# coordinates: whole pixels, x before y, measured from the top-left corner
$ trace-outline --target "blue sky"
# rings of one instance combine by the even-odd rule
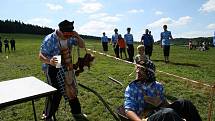
[[[127,27],[131,27],[132,31],[131,32],[134,36],[135,41],[139,41],[146,28],[150,29],[156,41],[160,38],[160,34],[163,30],[162,28],[163,24],[167,24],[170,31],[171,31],[174,38],[187,37],[185,38],[198,37],[204,37],[213,36],[215,29],[215,0],[1,0],[0,4],[1,6],[0,15],[0,19],[3,20],[9,19],[10,20],[19,20],[23,22],[32,24],[37,25],[50,27],[56,29],[59,22],[65,19],[71,20],[75,20],[75,29],[78,33],[82,34],[98,36],[102,36],[102,32],[106,32],[109,38],[113,33],[114,28],[118,28],[120,34],[125,35]]]

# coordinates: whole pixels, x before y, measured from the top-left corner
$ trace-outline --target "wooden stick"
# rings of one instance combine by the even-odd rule
[[[109,76],[108,77],[108,78],[116,83],[121,85],[122,86],[124,85],[119,81]]]

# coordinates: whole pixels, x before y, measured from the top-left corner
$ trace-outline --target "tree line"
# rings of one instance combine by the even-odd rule
[[[24,23],[20,21],[14,20],[0,20],[0,33],[16,33],[31,34],[42,35],[46,35],[51,33],[55,30],[54,29],[47,27],[42,27],[37,25],[27,24]],[[172,44],[179,45],[188,44],[189,41],[192,40],[194,44],[198,46],[199,45],[204,41],[208,44],[211,45],[213,42],[212,37],[201,37],[197,38],[175,38],[172,42]],[[82,38],[87,39],[96,40],[100,40],[100,37],[93,36],[87,35],[81,35]],[[155,43],[159,44],[161,42],[159,41]]]
[[[24,23],[16,20],[15,21],[11,20],[0,20],[0,33],[19,33],[30,34],[45,35],[50,33],[54,31],[52,28],[45,27],[41,27],[37,25],[27,24]]]
[[[28,34],[45,35],[52,33],[54,30],[54,29],[47,27],[42,27],[37,25],[27,24],[24,23],[20,21],[16,20],[0,20],[0,33],[15,33]],[[99,37],[98,37],[87,35],[81,35],[82,38],[87,39],[95,39],[97,40],[101,38]]]
[[[176,38],[171,42],[174,43],[176,45],[188,45],[189,41],[192,41],[192,44],[196,46],[201,46],[201,45],[204,41],[207,45],[212,46],[213,44],[213,38],[211,37],[200,37],[196,38]]]
[[[199,37],[197,38],[173,38],[175,39],[171,40],[171,44],[176,45],[188,45],[189,41],[192,41],[192,44],[198,47],[202,45],[201,44],[204,42],[209,46],[213,46],[213,37]],[[154,43],[156,44],[160,44],[161,41],[160,40],[156,42]]]

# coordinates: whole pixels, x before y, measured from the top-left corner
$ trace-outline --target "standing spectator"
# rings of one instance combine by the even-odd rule
[[[105,32],[103,32],[103,36],[101,38],[101,42],[103,47],[103,51],[106,52],[108,51],[108,38],[105,34]]]
[[[153,35],[151,34],[151,31],[149,31],[149,35],[153,38]],[[154,40],[154,39],[153,39]]]
[[[11,51],[15,51],[15,41],[13,37],[10,41],[11,49]]]
[[[125,41],[122,37],[120,33],[119,35],[118,42],[120,53],[120,57],[122,60],[122,53],[124,53],[125,59],[127,59],[126,50],[125,52],[126,45]]]
[[[153,47],[154,41],[153,34],[152,36],[151,31],[149,31],[149,35],[151,36],[152,40],[152,50],[153,52]]]
[[[124,38],[126,42],[127,46],[127,50],[129,57],[129,61],[133,62],[134,52],[133,40],[134,42],[133,37],[133,36],[134,35],[130,34],[131,28],[127,28],[127,34],[124,35]]]
[[[6,50],[7,48],[9,53],[10,52],[9,49],[9,42],[7,38],[5,38],[4,42],[5,48],[5,52],[6,54]]]
[[[2,45],[1,36],[0,39],[0,53],[2,53]]]
[[[189,40],[188,46],[190,51],[191,49],[192,51],[193,45],[192,44],[192,40]]]
[[[46,102],[45,109],[43,117],[46,121],[51,121],[55,114],[58,109],[61,99],[62,96],[64,96],[65,100],[68,101],[71,109],[71,112],[76,121],[85,121],[87,120],[83,114],[81,112],[81,108],[79,100],[77,96],[77,83],[72,64],[72,57],[71,53],[73,46],[77,45],[81,48],[85,48],[84,40],[80,37],[78,33],[74,31],[74,21],[70,22],[68,20],[64,20],[58,24],[59,28],[59,29],[45,37],[41,45],[39,56],[40,60],[47,65],[47,67],[48,83],[57,89],[57,93],[56,91],[52,96],[48,97],[48,99]],[[57,61],[57,57],[53,57],[56,55],[60,55],[61,53],[61,66],[60,68],[56,68]]]
[[[113,47],[115,54],[116,57],[119,58],[119,51],[118,38],[118,30],[116,27],[114,30],[115,34],[113,36],[112,34],[112,39],[111,39]]]
[[[147,57],[145,54],[145,46],[143,45],[138,45],[137,48],[137,54],[134,58],[135,65],[136,64],[144,64],[148,58]]]
[[[213,45],[215,48],[215,33],[214,31],[213,41]]]
[[[148,56],[149,60],[152,54],[153,48],[154,39],[153,41],[153,36],[149,34],[149,30],[147,28],[145,31],[145,35],[144,33],[141,39],[141,44],[142,42],[145,47],[145,55]]]
[[[161,32],[161,36],[160,34],[161,38],[160,41],[161,39],[161,48],[163,48],[164,60],[167,64],[169,61],[170,46],[170,39],[174,39],[173,38],[171,34],[171,33],[172,32],[167,30],[167,25],[165,25],[163,26],[164,32]]]

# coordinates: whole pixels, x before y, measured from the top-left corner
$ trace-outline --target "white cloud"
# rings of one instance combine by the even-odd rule
[[[51,26],[50,25],[52,21],[50,19],[46,18],[33,18],[26,21],[26,23],[30,24],[37,25],[45,27],[53,27]]]
[[[145,11],[142,9],[132,9],[127,12],[129,13],[143,13]]]
[[[168,17],[166,18],[161,18],[161,19],[156,21],[152,23],[147,25],[149,28],[159,28],[163,26],[165,24],[169,26],[172,26],[177,27],[186,25],[190,22],[192,18],[189,16],[183,16],[185,17],[181,17],[177,20],[175,20],[173,19]]]
[[[172,26],[182,26],[187,24],[192,21],[190,20],[193,19],[189,16],[183,16],[185,17],[180,17],[177,21],[173,21]]]
[[[98,0],[87,0],[91,2],[96,2]]]
[[[168,17],[169,18],[161,18],[161,19],[154,22],[148,25],[148,27],[153,28],[158,28],[165,24],[169,25],[170,24],[174,21],[174,20]]]
[[[97,20],[110,23],[111,22],[115,22],[120,21],[120,16],[118,15],[112,16],[106,13],[100,13],[98,14],[94,14],[89,16],[90,19]]]
[[[51,10],[60,10],[64,8],[60,5],[53,4],[49,3],[47,3],[46,6]]]
[[[215,10],[215,0],[208,0],[207,2],[203,4],[199,10],[199,11],[206,12],[214,12]]]
[[[86,2],[84,3],[91,2],[96,2],[98,0],[64,0],[68,3],[81,3]]]
[[[85,0],[66,0],[67,3],[80,3],[84,1]]]
[[[80,33],[89,35],[100,36],[102,35],[102,32],[106,32],[106,35],[110,37],[113,33],[113,29],[116,27],[116,23],[120,21],[121,20],[119,16],[123,16],[118,14],[116,15],[110,15],[107,13],[100,13],[98,14],[94,14],[89,16],[89,21],[82,26],[78,29],[80,32]]]
[[[215,24],[209,24],[207,27],[207,29],[215,29]]]
[[[121,14],[116,14],[116,17],[123,17],[125,15]]]
[[[162,15],[164,13],[160,11],[156,11],[155,14],[158,15]]]
[[[214,34],[210,31],[189,31],[191,32],[179,33],[175,35],[177,38],[190,38],[205,37],[210,37]]]
[[[75,12],[82,13],[94,13],[100,10],[103,6],[101,3],[97,2],[97,0],[66,0],[66,2],[72,4],[76,4],[74,3],[80,4],[80,9]]]
[[[116,25],[104,22],[102,21],[92,20],[90,21],[79,28],[78,31],[82,34],[90,35],[101,36],[102,34],[102,32],[106,32],[107,35],[111,35],[112,32],[113,34],[113,29]],[[98,35],[99,34],[101,35]]]
[[[90,3],[85,3],[81,4],[81,7],[79,11],[77,12],[82,13],[94,13],[101,9],[103,6],[101,3],[97,2],[94,2]]]
[[[109,15],[106,13],[99,13],[97,14],[92,14],[88,17],[91,19],[100,19]]]

